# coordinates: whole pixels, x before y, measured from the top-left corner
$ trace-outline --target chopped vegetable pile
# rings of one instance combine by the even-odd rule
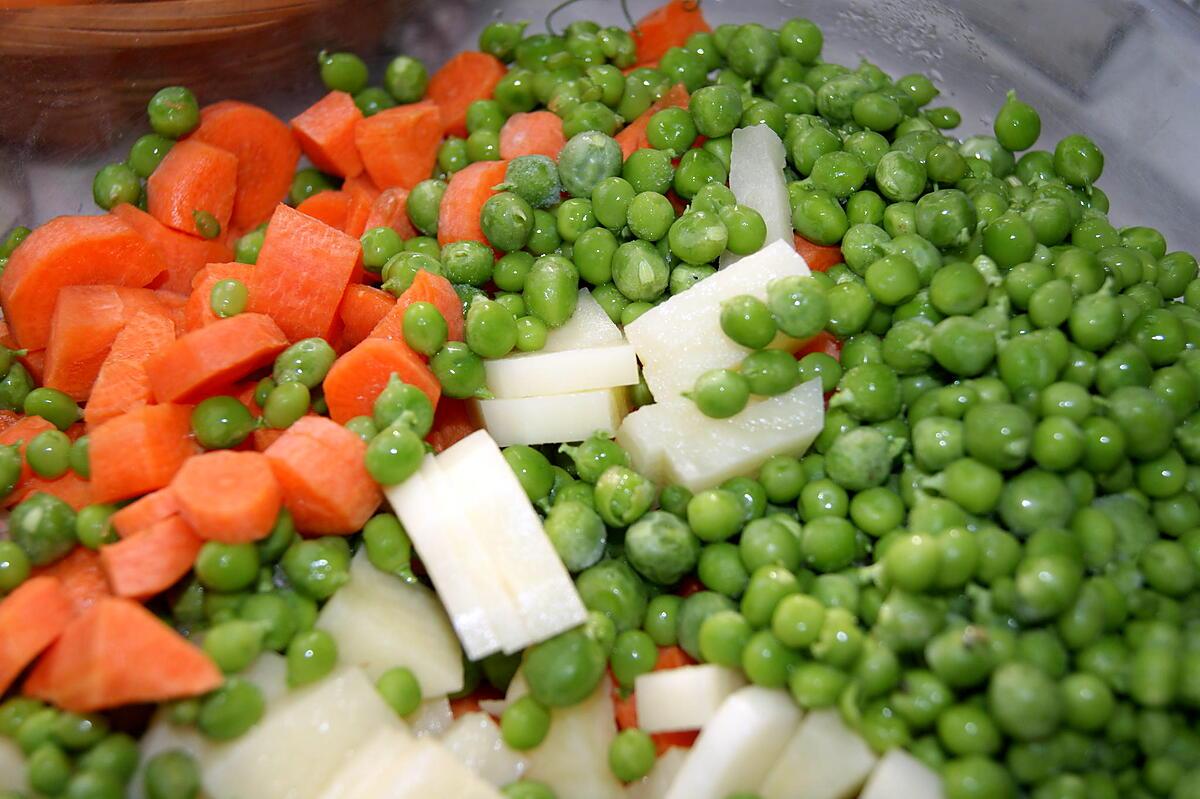
[[[1100,148],[1078,133],[1039,151],[1040,114],[1010,91],[989,134],[954,138],[960,119],[927,77],[825,61],[821,29],[808,20],[709,27],[695,0],[671,0],[627,30],[579,20],[541,34],[502,20],[435,72],[404,54],[390,61],[378,87],[357,55],[320,53],[325,96],[289,122],[242,101],[200,102],[186,87],[164,87],[148,101],[149,132],[92,184],[100,213],[13,229],[0,247],[0,497],[10,510],[0,555],[0,799],[236,799],[399,799],[434,796],[558,799],[1141,799],[1200,798],[1200,285],[1196,260],[1149,227],[1110,223]]]

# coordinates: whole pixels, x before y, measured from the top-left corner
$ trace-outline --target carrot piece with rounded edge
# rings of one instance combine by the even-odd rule
[[[415,237],[417,233],[408,216],[406,208],[409,191],[399,186],[383,190],[374,200],[364,223],[364,231],[379,227],[387,227],[393,229],[404,239]]]
[[[110,517],[111,526],[120,538],[128,538],[145,530],[154,524],[179,514],[179,506],[173,491],[168,485],[167,487],[151,492],[118,510]]]
[[[160,402],[188,401],[214,389],[236,382],[272,362],[276,355],[287,347],[288,339],[270,317],[255,313],[243,313],[217,321],[205,327],[192,331],[177,339],[147,362],[146,369],[155,398]]]
[[[424,270],[418,270],[411,285],[402,293],[393,306],[370,333],[371,337],[386,338],[404,341],[403,332],[403,316],[408,307],[416,302],[427,302],[433,304],[442,314],[447,324],[447,340],[463,340],[465,322],[462,303],[449,280]]]
[[[367,472],[364,464],[366,445],[358,436],[330,419],[318,416],[305,416],[287,429],[266,449],[265,454],[283,491],[283,504],[291,513],[298,530],[308,535],[348,535],[358,531],[376,510],[382,498],[379,487]]]
[[[644,112],[618,132],[614,138],[621,146],[623,157],[627,158],[636,150],[650,147],[646,133],[650,120],[657,112],[669,107],[687,108],[690,97],[684,84],[675,84],[668,89],[661,98],[654,103]]]
[[[138,703],[159,702],[201,695],[221,686],[224,677],[211,659],[136,601],[112,597],[103,599],[69,622],[59,638],[40,660],[24,683],[23,692],[74,713],[90,713]]]
[[[235,279],[247,283],[250,275],[251,265],[234,262],[209,264],[196,274],[183,312],[184,322],[182,331],[191,332],[221,319],[212,311],[211,296],[213,286],[224,280]]]
[[[380,289],[360,284],[350,284],[347,288],[339,308],[338,314],[344,326],[341,340],[345,346],[352,347],[367,338],[394,305],[396,301],[392,295]]]
[[[32,351],[45,348],[49,337],[53,311],[61,289],[73,285],[114,285],[138,287],[149,285],[165,270],[161,257],[133,228],[114,216],[63,216],[51,220],[31,233],[11,255],[0,279],[0,306],[17,344]]]
[[[355,144],[354,131],[357,122],[364,118],[350,94],[339,91],[333,91],[291,120],[291,129],[303,152],[318,169],[343,177],[352,177],[362,172],[363,164]]]
[[[267,228],[265,238],[256,264],[249,272],[247,283],[249,297],[247,311],[269,315],[290,340],[330,334],[344,292],[360,262],[361,246],[358,240],[282,204],[277,208]]]
[[[831,267],[844,261],[840,246],[822,246],[809,241],[798,233],[794,233],[794,248],[805,260],[811,271],[825,272]]]
[[[139,599],[149,598],[169,588],[190,572],[204,541],[195,534],[184,520],[178,516],[172,516],[155,523],[138,534],[100,548],[101,563],[114,595]]]
[[[266,220],[277,204],[287,196],[300,154],[300,149],[286,124],[264,109],[240,101],[223,101],[205,107],[201,112],[201,123],[189,138],[227,150],[237,157],[236,189],[230,226],[233,231],[246,231]]]
[[[190,406],[172,404],[146,405],[109,420],[91,432],[89,453],[94,502],[110,502],[134,497],[165,487],[188,457],[196,452],[196,446],[190,436]]]
[[[441,245],[462,240],[472,240],[488,243],[480,223],[480,214],[484,204],[489,198],[498,193],[495,187],[503,182],[507,166],[507,161],[484,161],[474,163],[455,173],[449,181],[440,205],[438,228],[438,240]]]
[[[338,230],[343,230],[345,226],[349,209],[350,197],[347,192],[339,190],[325,190],[312,195],[296,206],[297,211],[318,220]]]
[[[152,284],[155,288],[185,294],[189,291],[193,276],[207,264],[232,260],[234,253],[224,238],[206,239],[190,235],[165,226],[148,213],[128,204],[121,204],[112,209],[110,213],[130,226],[157,251],[167,270]]]
[[[495,88],[506,73],[506,68],[500,60],[491,55],[477,51],[463,51],[454,56],[430,77],[426,96],[438,106],[443,130],[449,135],[467,136],[466,115],[468,108],[473,101],[491,98]]]
[[[63,590],[71,602],[73,614],[78,615],[102,599],[112,595],[100,561],[99,553],[82,546],[77,546],[71,553],[50,565],[35,570],[35,576],[53,577],[60,581]]]
[[[439,382],[422,359],[401,340],[370,337],[361,342],[335,361],[324,381],[324,396],[329,409],[330,418],[341,424],[358,415],[371,415],[374,402],[394,372],[403,382],[416,386],[426,394],[436,410],[441,391]]]
[[[61,391],[79,402],[87,399],[116,338],[127,322],[136,314],[145,313],[167,318],[167,308],[153,290],[110,286],[70,286],[59,293],[46,350],[43,384]]]
[[[56,497],[77,511],[93,502],[93,493],[91,483],[73,471],[69,470],[55,479],[46,479],[35,474],[31,475],[16,489],[6,497],[2,503],[4,507],[11,507],[35,493],[45,493]]]
[[[505,160],[528,155],[542,155],[556,160],[560,151],[566,142],[563,132],[562,119],[551,111],[535,111],[533,112],[519,112],[508,118],[501,129],[499,140],[500,157]]]
[[[199,538],[227,543],[246,543],[258,540],[269,535],[279,513],[282,499],[280,487],[265,456],[256,452],[223,450],[210,452],[188,459],[174,477],[170,485],[182,518]]]
[[[194,235],[204,235],[196,215],[208,213],[219,225],[218,234],[227,230],[233,209],[238,172],[238,158],[227,150],[188,138],[173,145],[161,162],[148,179],[146,187],[148,212],[166,227]]]
[[[632,32],[637,49],[637,67],[659,61],[671,47],[683,47],[692,34],[711,30],[700,8],[700,3],[693,0],[670,0],[666,4],[652,11],[638,21]]]
[[[84,417],[89,429],[132,409],[144,406],[152,401],[153,393],[145,367],[150,359],[163,351],[175,341],[175,327],[170,319],[156,314],[138,313],[129,320],[117,335],[99,371],[84,411]]]
[[[48,576],[39,576],[28,579],[0,602],[0,695],[5,693],[22,671],[57,639],[69,625],[73,610],[71,599],[57,578]]]
[[[448,397],[444,397],[439,400],[434,418],[433,427],[426,439],[437,453],[443,451],[480,428],[471,412],[469,403],[465,400]]]
[[[401,187],[409,189],[430,176],[434,168],[443,130],[438,107],[427,101],[387,109],[358,122],[355,131],[355,142],[364,164],[365,171],[379,188]]]

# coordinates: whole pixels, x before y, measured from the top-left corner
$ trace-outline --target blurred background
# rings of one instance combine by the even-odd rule
[[[230,98],[259,102],[286,119],[322,94],[315,54],[322,49],[355,49],[381,72],[384,61],[400,51],[423,59],[431,70],[457,50],[473,47],[481,27],[497,18],[530,20],[537,31],[554,2],[475,0],[183,0],[61,5],[32,0],[0,0],[0,230],[17,223],[33,225],[60,213],[93,213],[90,182],[99,165],[123,158],[130,143],[145,130],[144,103],[162,85],[190,85],[203,103]],[[1112,200],[1111,218],[1115,225],[1152,224],[1166,233],[1171,248],[1200,252],[1200,14],[1195,0],[810,0],[703,0],[709,23],[758,21],[772,26],[799,14],[822,24],[826,34],[825,59],[853,65],[865,57],[897,76],[922,70],[940,86],[943,96],[935,104],[954,104],[963,114],[959,137],[990,130],[991,119],[1010,87],[1042,112],[1042,148],[1071,132],[1086,132],[1105,150],[1107,164],[1101,184]],[[555,17],[557,26],[585,16],[607,24],[624,22],[617,0],[581,0]],[[627,0],[635,19],[657,5],[656,0]]]

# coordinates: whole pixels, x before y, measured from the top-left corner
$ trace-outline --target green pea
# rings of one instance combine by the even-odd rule
[[[21,548],[33,566],[47,565],[66,555],[76,544],[75,527],[76,515],[70,506],[57,497],[37,491],[13,508],[9,521],[8,531],[11,540]]]
[[[12,541],[0,541],[0,593],[7,594],[19,587],[31,575],[32,565],[30,559],[20,547]]]
[[[533,230],[534,210],[527,201],[514,192],[501,192],[491,197],[484,203],[481,213],[481,228],[491,245],[507,252],[518,250],[525,246]]]
[[[721,307],[720,322],[723,332],[736,343],[752,349],[759,349],[767,346],[775,337],[777,330],[776,323],[768,306],[753,295],[739,295],[723,302]]]
[[[568,706],[580,702],[590,694],[603,675],[607,661],[599,644],[579,630],[571,630],[535,645],[527,651],[523,669],[533,699],[548,707]]]
[[[257,423],[254,417],[242,402],[233,397],[227,396],[209,397],[201,402],[192,410],[191,423],[197,442],[207,449],[226,449],[238,446],[252,433]]]
[[[175,749],[162,752],[149,759],[146,763],[143,774],[144,786],[147,799],[192,799],[200,793],[201,777],[199,767],[192,756],[182,750]]]
[[[581,502],[570,501],[556,502],[546,517],[544,524],[546,535],[569,571],[579,572],[595,564],[603,556],[607,535],[603,521],[594,510]]]
[[[30,390],[24,399],[23,410],[27,415],[38,416],[45,419],[60,430],[64,431],[81,418],[82,414],[77,404],[66,394],[56,389],[43,387]]]
[[[399,716],[404,716],[410,715],[418,709],[422,700],[422,693],[418,680],[411,670],[403,666],[398,666],[389,669],[380,675],[376,683],[377,691]]]
[[[206,737],[216,741],[226,741],[240,737],[262,718],[265,708],[265,703],[260,689],[253,683],[238,677],[229,677],[223,686],[210,694],[203,700],[197,722],[197,727]]]
[[[269,394],[263,407],[262,421],[269,427],[277,429],[285,429],[293,424],[308,412],[311,404],[311,396],[309,388],[303,382],[290,382],[276,385]]]
[[[474,396],[484,388],[486,379],[482,360],[464,342],[448,341],[430,360],[430,367],[448,397],[465,398]]]
[[[365,459],[366,468],[374,480],[385,486],[395,485],[404,481],[419,469],[426,453],[424,443],[416,431],[401,422],[388,427],[375,436],[368,444]]]
[[[764,245],[766,234],[765,222],[756,210],[748,206],[735,204],[723,207],[718,211],[720,220],[727,230],[727,249],[737,255],[747,255],[758,251]]]
[[[228,674],[242,671],[257,659],[263,648],[264,629],[256,622],[241,620],[229,620],[213,626],[206,634],[203,644],[203,649],[222,671]]]
[[[320,680],[332,671],[337,662],[338,655],[336,642],[331,634],[323,630],[310,630],[296,634],[288,646],[286,655],[287,663],[287,679],[289,687],[295,688]]]
[[[607,524],[618,527],[628,526],[645,514],[650,508],[655,498],[657,491],[653,483],[640,474],[624,466],[614,465],[605,470],[597,482],[595,495],[597,511]]]
[[[34,473],[41,477],[52,479],[59,477],[69,469],[70,451],[72,444],[69,438],[59,430],[51,430],[37,434],[26,447],[26,459]]]
[[[280,565],[292,586],[306,595],[316,599],[327,599],[349,580],[349,549],[344,539],[332,537],[315,539],[295,540],[281,557]]]
[[[105,165],[97,173],[92,184],[93,198],[97,206],[104,210],[109,210],[122,203],[136,204],[142,194],[142,185],[136,172],[129,166],[123,163]]]
[[[157,91],[148,103],[147,112],[150,124],[154,132],[171,139],[177,139],[189,133],[197,127],[200,121],[199,106],[195,96],[187,88],[179,86],[170,86]]]
[[[467,312],[465,328],[467,345],[477,354],[485,358],[499,358],[511,351],[516,344],[517,334],[516,321],[512,313],[499,303],[479,297],[471,305]]]
[[[1090,139],[1078,134],[1072,134],[1059,141],[1054,150],[1054,171],[1071,186],[1089,187],[1097,181],[1103,169],[1104,161],[1103,153]]]

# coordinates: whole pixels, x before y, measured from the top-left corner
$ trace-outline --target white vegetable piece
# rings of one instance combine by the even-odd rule
[[[427,455],[419,470],[402,483],[386,490],[386,497],[404,525],[431,578],[459,639],[470,660],[478,660],[500,650],[512,652],[522,648],[529,635],[513,600],[505,591],[486,548],[480,546],[480,533],[463,513],[464,496],[453,495],[433,455]]]
[[[287,680],[287,662],[284,656],[274,652],[268,651],[260,654],[251,666],[239,676],[255,685],[261,692],[264,702],[269,706],[278,699],[287,695],[289,691]]]
[[[500,793],[461,765],[443,746],[429,739],[416,740],[394,729],[377,734],[353,759],[349,760],[321,795],[319,799],[427,799],[431,797],[453,797],[457,799],[499,799]]]
[[[635,681],[635,691],[638,727],[650,733],[693,730],[700,729],[715,713],[728,696],[746,684],[739,671],[711,664],[703,664],[653,672],[638,676]]]
[[[511,399],[580,392],[637,384],[638,380],[636,355],[621,332],[586,289],[580,291],[578,304],[572,318],[561,327],[550,330],[544,347],[537,352],[515,353],[504,358],[485,361],[487,386],[496,398]]]
[[[786,152],[780,137],[765,124],[735,129],[732,136],[729,178],[729,185],[738,203],[754,209],[762,216],[766,229],[765,245],[781,239],[792,246],[793,232],[790,202],[784,172]],[[725,267],[740,259],[727,251],[722,258],[721,265]]]
[[[441,744],[465,766],[485,781],[500,788],[519,779],[528,767],[526,759],[519,753],[512,750],[504,743],[499,726],[487,713],[476,712],[463,715],[455,722],[441,739]]]
[[[362,671],[355,668],[344,668],[317,683],[294,692],[274,704],[259,723],[235,741],[214,748],[204,773],[204,787],[209,795],[220,798],[244,796],[278,799],[306,799],[318,797],[322,788],[375,733],[387,727],[404,730],[393,710],[384,701]]]
[[[707,489],[730,477],[752,474],[770,457],[777,454],[802,454],[820,433],[824,420],[824,402],[819,380],[811,380],[781,395],[752,401],[738,415],[725,419],[714,419],[703,415],[690,400],[657,403],[643,407],[626,417],[616,436],[616,441],[628,450],[635,468],[657,482],[674,482],[694,491]]]
[[[411,732],[417,737],[439,737],[449,729],[454,721],[453,713],[448,699],[443,697],[422,702],[418,709],[405,718]]]
[[[558,443],[580,441],[599,431],[611,436],[616,431],[628,410],[628,402],[625,388],[618,388],[518,399],[496,399],[475,401],[475,406],[484,426],[499,445]]]
[[[777,759],[801,719],[801,712],[785,691],[748,685],[728,697],[714,716],[704,727],[664,799],[723,799],[732,793],[757,791],[764,774]]]
[[[650,773],[638,781],[630,784],[627,788],[626,799],[662,799],[679,772],[686,760],[689,750],[678,747],[672,747],[656,760],[655,764]]]
[[[807,715],[762,783],[759,793],[764,799],[843,799],[855,795],[879,759],[858,735],[844,725],[836,709],[813,711]],[[907,793],[889,791],[889,795],[909,797]]]
[[[380,571],[371,564],[363,546],[352,561],[349,581],[323,607],[315,626],[330,633],[337,643],[339,662],[363,668],[373,682],[391,667],[404,666],[411,670],[419,683],[423,698],[434,698],[458,691],[463,687],[463,672],[460,646],[441,604],[431,590],[421,585],[408,585],[398,578]]]
[[[560,797],[575,799],[620,799],[623,795],[623,787],[613,774],[608,763],[608,749],[616,733],[610,683],[606,677],[590,697],[576,706],[552,709],[550,732],[541,745],[528,753],[529,767],[526,777],[543,782]]]
[[[722,301],[747,293],[765,301],[768,283],[783,277],[809,275],[810,271],[790,242],[776,241],[653,308],[625,327],[625,335],[636,351],[643,368],[643,375],[656,401],[665,402],[679,398],[682,393],[692,389],[697,378],[709,369],[730,367],[739,363],[750,351],[729,339],[721,329],[719,319]],[[800,345],[796,340],[778,337],[775,343],[790,349]]]
[[[528,634],[520,649],[584,623],[586,610],[565,567],[545,534],[542,523],[515,474],[493,439],[484,431],[476,431],[437,456],[437,463],[475,532],[479,547],[487,553],[495,573],[516,605]]]
[[[944,793],[940,776],[923,763],[903,750],[893,749],[884,755],[859,795],[859,799],[892,799],[892,797],[904,797],[904,799],[944,799]]]
[[[21,751],[15,743],[9,739],[0,737],[0,790],[21,791],[27,790],[25,761]]]
[[[378,731],[364,742],[355,755],[347,760],[334,777],[329,781],[319,799],[357,799],[368,796],[374,799],[384,799],[387,784],[391,776],[416,744],[412,736],[402,729],[386,728]]]

